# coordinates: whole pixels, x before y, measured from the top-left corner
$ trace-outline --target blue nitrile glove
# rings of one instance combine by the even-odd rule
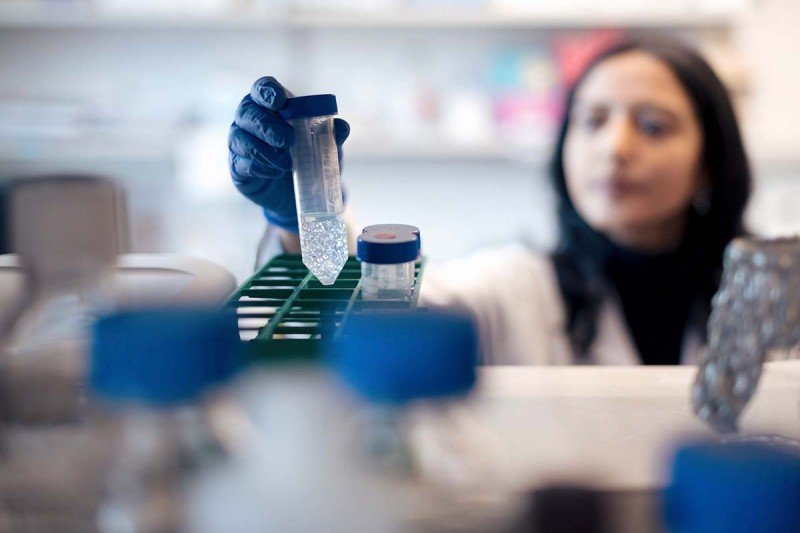
[[[254,83],[249,94],[244,97],[237,109],[228,139],[230,171],[234,184],[239,191],[253,202],[261,206],[269,223],[294,232],[298,232],[296,208],[291,170],[292,164],[289,149],[296,140],[292,126],[280,117],[278,112],[293,95],[272,77],[262,77]],[[349,123],[337,117],[334,121],[334,132],[341,166],[341,147],[350,132]]]

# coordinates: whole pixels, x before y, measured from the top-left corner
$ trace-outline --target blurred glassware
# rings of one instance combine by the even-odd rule
[[[56,176],[21,181],[11,190],[9,203],[11,243],[25,274],[25,290],[21,299],[4,312],[0,325],[0,349],[2,353],[2,388],[5,421],[27,423],[76,421],[83,397],[81,390],[89,328],[96,315],[112,307],[109,284],[111,269],[124,243],[122,193],[110,180],[85,176]]]
[[[346,13],[377,12],[402,6],[402,0],[283,0],[287,6],[289,11],[293,12],[314,14],[315,13]]]
[[[10,241],[24,272],[25,288],[21,298],[5,309],[0,326],[0,424],[3,457],[0,466],[0,496],[3,520],[14,530],[84,530],[91,527],[100,471],[97,467],[103,456],[102,438],[84,423],[86,412],[84,379],[89,328],[95,314],[110,306],[107,283],[110,269],[122,245],[120,193],[110,181],[99,178],[76,176],[59,176],[21,181],[10,190],[9,209]]]
[[[332,363],[345,382],[361,398],[362,406],[354,410],[359,439],[356,450],[372,468],[374,477],[383,481],[396,504],[393,519],[403,527],[423,531],[447,526],[448,531],[483,531],[506,524],[516,503],[504,487],[501,464],[505,455],[491,435],[481,427],[468,408],[468,395],[476,383],[477,341],[475,326],[470,318],[453,310],[431,310],[362,313],[352,316],[343,329],[340,338],[331,348]]]
[[[200,533],[247,533],[264,529],[305,533],[320,531],[343,533],[354,531],[397,532],[391,522],[391,509],[399,503],[387,498],[387,491],[367,472],[355,453],[352,420],[353,400],[337,380],[335,375],[319,361],[300,355],[286,354],[258,361],[232,386],[226,402],[217,404],[212,416],[212,424],[231,453],[231,460],[200,477],[191,489],[192,508],[190,530]]]
[[[525,52],[515,51],[506,51],[496,56],[490,70],[490,78],[494,95],[494,115],[497,133],[503,143],[517,148],[542,150],[547,146],[555,128],[560,110],[559,88],[555,66],[548,50],[538,49]]]
[[[213,15],[222,15],[231,12],[240,4],[240,0],[173,0],[169,2],[165,2],[158,0],[93,0],[93,6],[98,12],[116,16],[139,16],[148,15],[161,16],[170,15],[184,18]]]
[[[737,533],[756,531],[787,533],[800,530],[800,460],[797,450],[762,444],[737,442],[725,444],[711,443],[694,443],[685,445],[677,451],[673,460],[671,481],[664,494],[663,511],[667,530],[677,532],[695,531]]]
[[[800,340],[800,238],[763,239],[740,238],[734,240],[726,250],[722,283],[712,302],[713,308],[708,327],[708,341],[692,392],[692,402],[695,414],[720,432],[736,432],[738,418],[756,389],[764,361],[800,358],[798,347]]]
[[[440,136],[453,146],[476,147],[485,146],[495,139],[495,125],[493,120],[491,100],[486,92],[475,88],[457,87],[452,89],[440,100]]]
[[[216,440],[203,410],[203,401],[214,389],[230,380],[240,366],[240,346],[234,313],[216,309],[177,308],[173,309],[140,309],[120,312],[100,318],[94,326],[90,380],[93,398],[97,403],[96,423],[105,429],[111,449],[102,501],[98,506],[97,526],[103,533],[183,531],[189,522],[188,494],[185,488],[194,473],[203,468],[210,468],[223,457],[223,448]]]

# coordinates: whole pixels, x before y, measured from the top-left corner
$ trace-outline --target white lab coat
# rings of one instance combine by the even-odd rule
[[[566,333],[565,307],[552,263],[546,253],[536,252],[521,243],[483,250],[464,258],[441,264],[431,264],[424,272],[419,303],[430,306],[439,305],[453,306],[469,312],[475,319],[478,326],[483,363],[493,365],[562,365],[576,363]],[[610,298],[601,306],[596,338],[590,350],[589,362],[600,365],[631,365],[641,363],[623,316],[619,302]],[[699,332],[688,331],[683,343],[682,364],[696,363],[701,345]]]
[[[566,333],[565,309],[552,263],[546,253],[535,251],[522,244],[511,244],[480,251],[460,259],[440,263],[432,262],[425,267],[419,305],[455,307],[469,313],[475,320],[478,327],[482,363],[489,365],[566,365],[576,363]],[[612,298],[603,304],[599,312],[597,334],[587,362],[600,365],[633,365],[641,363],[618,302]],[[682,364],[696,364],[701,346],[699,332],[689,330],[683,340]],[[269,227],[259,246],[257,264],[282,251],[277,235]],[[350,253],[354,253],[358,227],[346,209],[345,215]]]

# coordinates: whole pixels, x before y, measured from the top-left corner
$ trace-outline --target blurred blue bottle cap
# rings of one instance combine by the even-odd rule
[[[241,350],[236,317],[233,312],[216,309],[142,309],[123,311],[99,318],[93,327],[90,378],[92,392],[107,403],[173,404],[194,400],[208,388],[229,379],[242,365]]]
[[[400,264],[416,260],[419,255],[419,240],[416,234],[407,230],[398,231],[392,230],[367,232],[368,227],[357,237],[357,258],[361,261],[376,264]]]
[[[423,311],[391,311],[354,314],[345,325],[338,340],[331,347],[330,359],[333,365],[346,383],[366,400],[377,403],[401,404],[418,399],[445,397],[465,394],[473,388],[476,380],[477,348],[477,333],[472,320],[463,314],[442,310]]]
[[[285,120],[300,118],[308,118],[335,115],[339,112],[335,95],[331,94],[322,94],[320,95],[313,95],[296,97],[287,99],[285,107],[279,111],[280,116]]]
[[[709,444],[709,443],[687,445],[677,452],[673,463],[671,484],[666,491],[664,508],[667,525],[671,531],[690,532],[726,532],[731,533],[761,531],[776,533],[800,532],[800,454],[793,450],[752,443]]]
[[[361,234],[382,234],[386,233],[405,234],[414,234],[417,238],[417,243],[418,251],[421,250],[421,233],[418,227],[412,225],[398,224],[378,224],[364,227]]]

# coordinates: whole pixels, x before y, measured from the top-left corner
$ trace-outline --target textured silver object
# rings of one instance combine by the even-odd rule
[[[712,311],[708,325],[708,344],[704,350],[698,374],[692,392],[693,409],[697,416],[722,433],[735,432],[739,416],[754,392],[759,380],[763,361],[773,359],[799,358],[797,347],[800,342],[800,238],[764,239],[739,238],[733,241],[726,250],[722,283],[712,302]]]

